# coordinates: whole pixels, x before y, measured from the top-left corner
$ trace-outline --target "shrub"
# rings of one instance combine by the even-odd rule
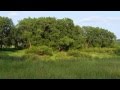
[[[86,52],[90,52],[103,53],[114,53],[116,50],[116,48],[88,48],[86,49],[81,49],[81,51]]]
[[[79,57],[80,56],[80,52],[76,50],[69,50],[68,53],[69,56]]]
[[[71,58],[72,57],[68,56],[66,52],[62,51],[63,52],[58,52],[54,55],[54,59],[57,60],[70,60]]]
[[[35,47],[36,46],[32,47],[25,52],[28,53],[33,53],[39,55],[51,55],[49,56],[53,55],[53,52],[52,48],[51,48],[47,46],[41,46]]]
[[[120,48],[118,48],[115,52],[115,54],[120,55]]]
[[[91,58],[92,57],[89,53],[83,52],[76,50],[69,50],[67,54],[70,56],[78,57],[82,57],[83,59],[83,57],[87,58]]]

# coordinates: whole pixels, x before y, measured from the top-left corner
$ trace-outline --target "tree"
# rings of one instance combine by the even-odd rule
[[[85,32],[83,33],[87,36],[86,39],[86,43],[88,47],[113,47],[116,40],[116,36],[114,35],[115,34],[105,29],[100,28],[98,27],[84,26],[83,29]]]
[[[1,17],[0,15],[0,48],[3,48],[3,46],[6,47],[11,45],[12,44],[11,41],[11,37],[10,37],[12,33],[11,33],[14,27],[13,23],[11,19],[7,17]]]
[[[66,36],[62,38],[61,38],[59,42],[59,51],[65,50],[69,50],[69,48],[73,45],[74,41],[74,40]]]
[[[70,37],[74,39],[73,48],[76,49],[84,48],[85,44],[85,36],[83,31],[81,27],[77,25],[73,27],[75,28],[73,29]]]
[[[85,26],[81,27],[77,25],[74,25],[74,24],[73,20],[69,18],[57,19],[54,17],[49,17],[31,18],[25,18],[22,20],[20,20],[18,24],[14,27],[12,20],[6,17],[0,17],[0,46],[2,49],[4,45],[4,47],[9,47],[12,45],[13,45],[18,49],[31,48],[31,46],[37,46],[46,45],[46,46],[54,48],[55,50],[58,49],[61,51],[62,50],[69,50],[70,48],[75,49],[94,47],[113,47],[116,40],[116,36],[111,32],[105,29],[104,29],[97,27]]]

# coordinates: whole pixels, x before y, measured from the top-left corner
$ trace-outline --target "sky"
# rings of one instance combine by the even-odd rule
[[[11,18],[13,20],[14,24],[17,24],[19,20],[22,20],[23,18],[32,17],[55,17],[59,19],[65,18],[68,17],[66,18],[70,18],[74,21],[75,25],[85,26],[89,26],[100,27],[108,30],[112,32],[116,35],[119,40],[120,38],[120,11],[0,11],[0,16],[3,16]]]

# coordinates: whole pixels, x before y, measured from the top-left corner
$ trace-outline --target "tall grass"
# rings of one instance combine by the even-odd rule
[[[0,79],[120,79],[120,60],[119,49],[116,50],[112,48],[107,49],[101,49],[100,47],[100,52],[98,48],[93,50],[94,49],[75,50],[71,50],[67,52],[53,52],[53,55],[41,55],[34,53],[26,53],[27,50],[22,50],[14,52],[6,51],[1,51],[0,54]],[[116,53],[112,53],[115,51],[117,51]]]
[[[37,47],[33,46],[33,47],[27,50],[26,49],[26,53],[33,53],[39,55],[51,55],[52,57],[53,52],[52,48],[51,48],[47,46],[39,46]]]
[[[96,60],[94,59],[90,59],[82,58],[84,59],[76,60],[63,60],[51,61],[33,60],[16,61],[14,60],[0,60],[0,78],[7,79],[42,79],[77,79],[112,79],[120,78],[120,60],[118,59],[100,59]]]
[[[83,48],[85,49],[81,49],[80,51],[85,52],[90,52],[103,53],[113,53],[118,49],[116,48]]]

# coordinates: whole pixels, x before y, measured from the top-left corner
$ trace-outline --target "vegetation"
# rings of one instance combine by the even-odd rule
[[[27,50],[26,49],[26,53],[31,53],[39,55],[52,55],[53,54],[53,50],[50,48],[46,46],[42,46],[38,47],[33,47]]]
[[[52,17],[30,18],[30,17],[19,21],[19,22],[15,27],[13,24],[12,20],[6,17],[0,17],[0,33],[1,37],[0,42],[1,47],[0,48],[13,46],[18,49],[21,49],[30,48],[33,46],[37,46],[44,45],[60,51],[66,51],[70,49],[91,48],[89,47],[102,47],[100,48],[107,47],[114,47],[115,41],[116,41],[116,37],[113,33],[109,31],[98,27],[94,27],[88,26],[81,27],[77,25],[74,25],[73,20],[72,20],[68,18],[58,19]]]
[[[54,78],[59,79],[119,79],[120,77],[120,56],[118,55],[115,56],[114,54],[109,55],[109,54],[98,53],[94,52],[95,53],[89,53],[87,52],[82,54],[78,54],[79,52],[80,51],[73,53],[75,52],[71,52],[74,54],[67,54],[67,52],[58,52],[54,54],[52,55],[54,56],[41,56],[34,54],[25,54],[26,51],[24,50],[19,50],[17,51],[11,52],[9,51],[5,51],[1,52],[0,59],[0,78],[7,79],[56,79]]]
[[[19,21],[18,25],[14,25],[11,19],[7,17],[0,17],[0,78],[23,78],[27,78],[31,79],[35,78],[46,79],[54,78],[65,79],[69,78],[70,79],[75,78],[80,79],[80,78],[84,79],[89,78],[102,78],[100,79],[107,78],[120,78],[120,40],[116,40],[116,36],[111,32],[105,29],[97,27],[87,26],[80,27],[80,26],[74,24],[73,20],[69,19],[70,18],[57,19],[53,17],[28,18],[24,18],[24,19]]]

